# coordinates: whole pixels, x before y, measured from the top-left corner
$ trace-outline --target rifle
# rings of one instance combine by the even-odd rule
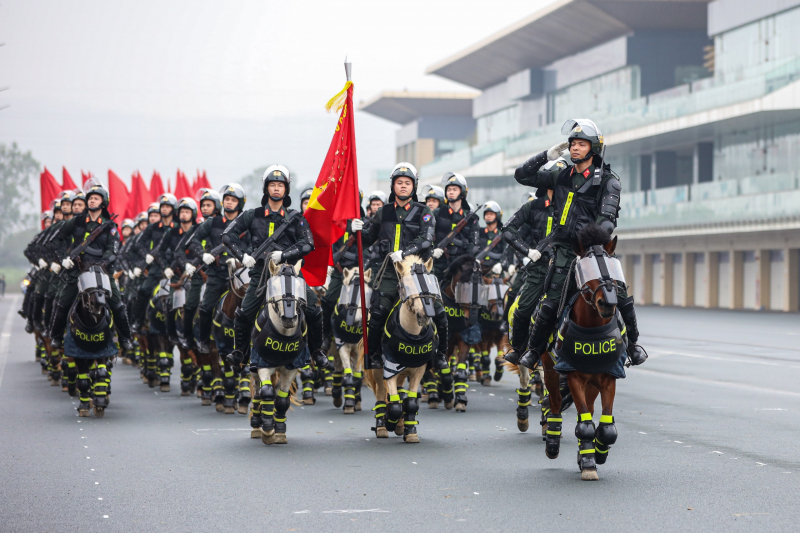
[[[207,252],[217,258],[224,253],[228,253],[229,251],[228,247],[224,244],[220,244]],[[205,269],[207,265],[202,260],[202,256],[200,256],[188,262],[197,269],[194,273],[199,273]],[[171,284],[175,289],[179,286],[183,286],[189,278],[185,270],[184,271],[179,281],[175,284]]]
[[[355,233],[351,235],[338,251],[333,254],[333,260],[334,266],[338,266],[339,262],[348,249],[351,248],[356,241]]]
[[[478,212],[483,208],[485,204],[479,206],[466,217],[459,221],[453,229],[438,243],[436,247],[444,250],[445,254],[449,257],[447,248],[456,238],[464,228],[472,219],[474,217],[478,218]]]
[[[115,219],[119,216],[115,214],[111,216],[111,219],[103,223],[92,231],[86,239],[79,245],[69,252],[68,257],[73,261],[77,258],[99,237],[102,232],[111,227],[116,225]]]
[[[490,251],[496,247],[499,242],[503,240],[503,236],[501,232],[483,249],[475,256],[477,260],[481,263],[485,262],[485,257]]]
[[[262,243],[256,251],[252,255],[256,261],[267,258],[268,254],[274,251],[274,247],[278,239],[286,230],[294,219],[301,215],[298,211],[294,211],[285,218],[285,223],[276,229],[270,237]]]

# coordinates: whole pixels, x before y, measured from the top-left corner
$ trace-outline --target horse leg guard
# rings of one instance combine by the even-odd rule
[[[577,462],[582,473],[585,470],[596,470],[594,441],[595,433],[595,427],[593,422],[591,413],[579,413],[578,420],[575,431],[575,434],[578,439],[579,443]]]
[[[375,433],[377,438],[388,438],[388,432],[386,426],[386,410],[387,406],[385,402],[377,401],[373,410],[375,413],[375,427],[371,428]]]
[[[574,404],[571,392],[569,388],[566,375],[559,375],[559,387],[562,398],[561,411],[562,413],[571,406]]]
[[[248,372],[243,372],[239,378],[238,388],[239,392],[239,405],[238,410],[239,414],[246,415],[247,413],[248,406],[251,402],[251,390],[250,385],[251,381]]]
[[[429,370],[427,370],[423,379],[423,387],[428,397],[428,409],[438,409],[439,398],[438,387],[434,374]]]
[[[90,394],[91,386],[91,382],[87,373],[80,373],[77,377],[77,384],[76,384],[78,391],[80,404],[77,409],[79,412],[79,416],[84,417],[88,416],[91,408],[91,398]]]
[[[518,429],[522,432],[526,432],[529,427],[529,411],[528,409],[531,404],[531,390],[519,388],[516,391],[518,395],[517,420]]]
[[[454,382],[453,373],[449,367],[440,370],[440,376],[442,387],[442,399],[444,400],[446,409],[452,409],[454,397]]]
[[[236,395],[237,391],[236,388],[237,382],[233,370],[226,370],[224,373],[224,378],[222,382],[224,391],[224,398],[223,405],[225,414],[234,414],[236,410]]]
[[[327,369],[322,369],[323,374],[324,388],[324,392],[326,396],[332,396],[333,384],[333,372],[326,368]],[[329,356],[329,361],[333,366],[333,357]]]
[[[250,423],[251,431],[251,438],[260,438],[261,434],[261,428],[263,423],[261,407],[261,402],[260,389],[255,391],[255,393],[252,399]]]
[[[476,369],[480,370],[480,364],[478,361],[476,365],[476,359],[478,356],[475,348],[471,346],[467,357],[467,362],[469,370],[468,374],[468,381],[477,381]]]
[[[355,410],[355,383],[352,371],[350,368],[344,370],[343,382],[342,380],[344,391],[344,414],[352,414]]]
[[[342,397],[343,396],[342,387],[343,374],[340,372],[334,372],[332,375],[332,393],[333,403],[336,408],[341,407],[343,402]]]
[[[272,444],[274,440],[275,426],[274,416],[275,412],[275,391],[270,382],[262,386],[259,392],[259,396],[261,400],[261,440],[266,444]]]
[[[594,440],[595,454],[595,462],[598,464],[605,464],[610,446],[616,442],[618,434],[615,425],[613,416],[609,415],[601,415],[600,422],[595,432]]]
[[[545,441],[545,449],[547,457],[551,459],[557,458],[559,454],[561,436],[562,424],[563,420],[560,414],[556,415],[549,413],[547,416],[546,421],[547,425]]]
[[[305,405],[314,405],[316,401],[314,395],[314,382],[315,372],[311,369],[310,365],[306,365],[300,370],[300,375],[303,386],[302,393],[302,400]]]
[[[76,363],[67,361],[67,368],[66,373],[68,393],[70,397],[77,397],[77,392],[76,383],[78,372]]]
[[[159,356],[157,364],[158,364],[160,381],[160,388],[161,392],[169,392],[170,386],[171,369],[174,364],[173,354],[168,352],[161,352]]]
[[[217,412],[224,412],[224,406],[225,396],[222,378],[215,376],[212,382],[213,396],[213,400],[215,404],[215,408]]]
[[[104,409],[108,404],[108,399],[110,379],[110,374],[105,364],[98,364],[97,370],[95,376],[92,387],[93,389],[94,405],[96,409]]]
[[[544,387],[541,375],[538,371],[534,371],[531,375],[530,383],[536,395],[541,399],[544,395]]]
[[[362,403],[361,391],[363,383],[363,376],[362,372],[354,372],[353,374],[355,385],[355,411],[362,411],[361,401]]]
[[[212,384],[214,380],[214,375],[210,365],[203,365],[201,376],[202,384],[202,393],[201,397],[203,406],[210,406],[212,402]]]
[[[416,418],[419,408],[419,404],[416,392],[409,392],[407,397],[402,404],[404,429],[403,437],[405,442],[414,443],[419,443],[419,438],[417,434],[417,427],[418,422]]]
[[[287,443],[286,432],[286,414],[290,406],[289,393],[278,389],[275,401],[274,425],[275,429],[274,443],[279,444],[283,444]]]
[[[211,352],[209,344],[210,340],[212,318],[213,309],[206,309],[201,307],[198,314],[198,330],[200,334],[195,341],[199,353],[203,354],[207,354]]]
[[[504,371],[504,360],[499,357],[495,357],[495,367],[494,380],[497,382],[501,381]]]
[[[402,406],[399,395],[389,395],[389,402],[386,411],[386,429],[391,432],[395,430],[399,421],[402,416],[403,412]]]
[[[455,384],[454,390],[455,394],[455,409],[459,412],[465,412],[467,403],[467,398],[466,394],[468,386],[467,381],[467,371],[466,364],[462,363],[457,365],[456,370],[453,375]]]
[[[480,363],[482,375],[482,384],[486,386],[490,384],[492,379],[491,374],[491,361],[488,351],[484,351],[480,356]]]
[[[192,377],[193,377],[195,368],[191,357],[186,357],[181,360],[181,396],[186,396],[190,395],[192,386]]]

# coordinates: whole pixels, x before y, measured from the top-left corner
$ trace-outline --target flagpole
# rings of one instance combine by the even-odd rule
[[[369,353],[368,341],[366,297],[365,284],[364,280],[365,276],[363,257],[362,232],[358,231],[356,235],[357,251],[359,271],[360,299],[362,314],[362,332],[364,356],[364,368],[370,370],[368,353]],[[361,201],[359,190],[358,176],[356,172],[354,191],[357,209],[360,217]],[[347,81],[352,81],[351,78],[352,65],[346,56],[344,65],[346,74]],[[352,109],[348,112],[353,113]]]

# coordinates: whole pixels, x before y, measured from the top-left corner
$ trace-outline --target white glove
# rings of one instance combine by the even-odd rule
[[[204,253],[202,256],[202,259],[205,264],[209,265],[215,262],[215,257],[212,255],[208,253]]]
[[[61,267],[62,266],[55,262],[54,262],[50,264],[50,269],[57,274],[59,274]]]
[[[527,256],[531,261],[536,262],[541,258],[541,254],[537,249],[533,248],[531,248],[528,253]]]
[[[234,258],[230,258],[225,261],[228,266],[232,269],[235,269],[236,267],[236,259]]]
[[[392,253],[389,255],[394,263],[402,261],[403,258],[402,251],[396,251]]]
[[[354,232],[362,231],[363,227],[363,221],[360,219],[353,219],[351,222],[351,227]]]
[[[150,264],[154,261],[154,257],[150,254],[147,254],[145,258],[146,262],[146,264]]]
[[[549,161],[553,161],[558,159],[561,155],[569,146],[568,140],[558,144],[550,148],[547,152],[547,157]]]
[[[74,262],[68,257],[64,259],[63,259],[61,264],[64,268],[68,270],[74,267]]]
[[[511,264],[508,268],[507,271],[509,275],[509,276],[513,276],[516,271],[516,269],[515,265]]]
[[[496,263],[491,269],[492,273],[497,274],[501,274],[502,270],[502,266],[500,263]]]
[[[131,270],[127,270],[129,271],[126,271],[126,274],[129,279],[133,279],[135,277],[132,271]]]
[[[42,258],[41,257],[38,261],[39,266],[44,269],[48,267],[48,265],[46,261]]]
[[[254,258],[248,254],[244,254],[243,258],[242,259],[242,263],[245,267],[249,268],[253,268],[256,262],[255,258]]]
[[[163,271],[165,278],[170,279],[174,277],[174,273],[172,269],[168,267]]]
[[[444,250],[440,248],[435,248],[432,253],[434,259],[438,259],[441,258],[444,252]]]
[[[184,266],[184,270],[186,274],[190,277],[195,273],[196,269],[196,267],[190,263],[186,263]]]
[[[331,276],[334,270],[334,267],[332,266],[328,266],[327,269],[327,275],[328,277]]]
[[[522,260],[523,266],[527,266],[531,261],[529,257],[525,256]]]
[[[280,264],[282,257],[282,252],[278,251],[276,251],[271,253],[269,257],[272,262],[276,264]]]
[[[134,277],[140,277],[142,273],[142,272],[141,268],[137,267],[135,267],[133,271]]]

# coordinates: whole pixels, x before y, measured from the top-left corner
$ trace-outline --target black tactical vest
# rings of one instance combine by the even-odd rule
[[[590,172],[584,184],[576,190],[573,186],[573,173],[577,172],[574,166],[569,166],[559,173],[553,195],[554,204],[560,210],[556,212],[556,222],[560,227],[558,237],[559,241],[572,241],[576,236],[578,231],[587,225],[594,224],[599,215],[600,199],[607,179],[616,179],[611,175],[606,173],[598,186],[593,184],[593,166],[586,170]]]
[[[420,235],[424,204],[412,201],[410,204],[409,213],[403,221],[399,221],[394,204],[388,204],[382,208],[382,218],[378,241],[382,256],[395,251],[403,250],[415,239]]]
[[[265,214],[267,208],[262,207],[254,209],[254,217],[250,226],[250,233],[253,250],[256,249],[275,232],[276,229],[286,223],[284,218],[294,211],[288,208],[284,210],[285,217]],[[276,244],[276,249],[283,250],[297,242],[297,222],[303,219],[296,216],[292,222],[292,226],[282,233]]]

